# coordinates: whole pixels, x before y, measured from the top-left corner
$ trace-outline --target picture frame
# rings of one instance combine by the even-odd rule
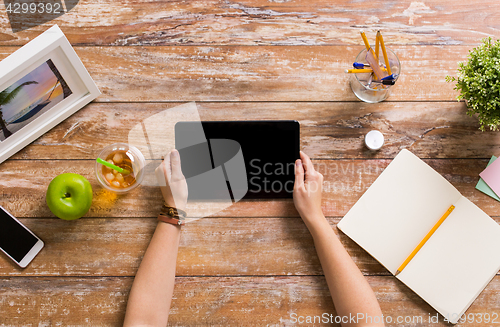
[[[23,148],[67,118],[93,100],[101,93],[69,42],[59,27],[54,25],[43,33],[0,62],[0,164]]]

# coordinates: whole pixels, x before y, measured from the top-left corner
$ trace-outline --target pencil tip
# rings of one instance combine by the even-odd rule
[[[397,270],[394,276],[398,276],[396,275],[400,274],[401,271]]]

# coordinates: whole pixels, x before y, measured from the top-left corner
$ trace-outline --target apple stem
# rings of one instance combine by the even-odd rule
[[[68,198],[72,196],[68,193],[65,193],[64,196],[66,198]]]

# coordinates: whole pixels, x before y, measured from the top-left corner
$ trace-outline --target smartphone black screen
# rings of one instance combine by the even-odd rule
[[[0,207],[0,247],[12,257],[15,261],[20,262],[38,241],[38,239],[34,236]]]
[[[201,144],[192,147],[192,138],[201,122],[178,122],[175,127],[175,142],[180,154],[182,170],[186,178],[199,173],[213,168],[215,159],[209,152],[211,139],[227,139],[237,141],[242,151],[247,176],[248,188],[244,199],[291,198],[293,194],[294,173],[294,161],[299,158],[300,142],[300,124],[296,121],[284,121],[201,121],[204,135],[210,145]],[[215,186],[208,194],[192,188],[188,179],[189,199],[217,199],[219,194],[223,194]]]

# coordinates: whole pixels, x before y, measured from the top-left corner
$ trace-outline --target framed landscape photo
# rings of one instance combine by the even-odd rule
[[[59,27],[55,25],[0,62],[0,164],[27,145],[96,98],[101,93]]]

